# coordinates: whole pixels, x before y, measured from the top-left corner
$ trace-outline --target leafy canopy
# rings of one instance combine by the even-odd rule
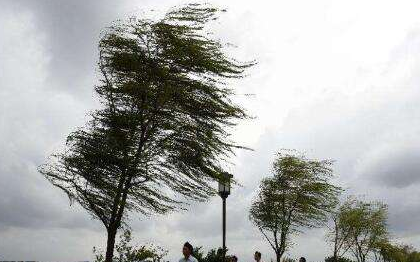
[[[258,195],[253,202],[250,211],[250,219],[260,230],[276,253],[278,262],[290,243],[290,236],[304,228],[309,228],[321,226],[326,222],[327,216],[337,204],[337,197],[340,192],[340,188],[331,184],[329,180],[332,176],[331,161],[327,160],[317,160],[307,159],[306,157],[295,152],[281,151],[274,162],[272,170],[273,175],[262,180]]]
[[[163,213],[179,207],[188,200],[203,201],[215,192],[210,184],[224,172],[223,163],[238,146],[229,139],[229,128],[235,125],[238,120],[246,118],[247,114],[242,108],[231,101],[233,90],[228,87],[228,79],[242,78],[245,69],[252,66],[253,62],[242,63],[226,55],[224,45],[218,40],[213,40],[205,27],[209,22],[216,19],[222,10],[205,5],[191,4],[170,10],[161,20],[131,19],[126,22],[118,22],[107,29],[99,43],[101,83],[95,89],[103,106],[91,114],[91,121],[68,136],[66,150],[53,156],[50,162],[40,168],[40,172],[53,184],[65,191],[71,200],[78,202],[95,217],[101,220],[107,228],[118,228],[127,211],[136,211],[144,214]]]
[[[356,199],[348,199],[340,211],[342,219],[341,226],[350,229],[350,238],[347,239],[346,246],[347,244],[358,262],[364,262],[371,256],[373,256],[375,251],[379,244],[384,243],[388,238],[387,220],[388,210],[386,205],[378,201],[368,202]]]

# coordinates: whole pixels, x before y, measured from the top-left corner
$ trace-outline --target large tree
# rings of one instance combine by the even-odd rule
[[[277,262],[281,262],[281,257],[290,245],[291,236],[304,228],[311,228],[323,225],[327,221],[327,216],[337,204],[337,197],[340,192],[340,188],[330,183],[333,172],[331,167],[332,162],[328,160],[313,160],[295,152],[281,151],[274,162],[272,170],[273,175],[262,180],[260,185],[259,192],[252,204],[250,211],[250,219],[258,228],[269,243],[276,255]]]
[[[228,85],[228,79],[241,78],[246,68],[252,66],[253,62],[242,63],[226,55],[225,45],[218,40],[214,40],[208,32],[208,22],[215,20],[221,10],[206,5],[191,4],[169,10],[162,19],[130,19],[125,22],[118,22],[107,29],[99,43],[99,71],[101,75],[101,84],[94,88],[103,106],[91,114],[91,119],[85,127],[77,129],[68,136],[65,151],[54,155],[48,163],[40,167],[40,172],[54,185],[62,189],[72,201],[76,201],[94,217],[102,221],[107,230],[106,262],[112,262],[116,233],[126,219],[129,212],[146,214],[163,213],[181,207],[190,200],[204,201],[214,193],[211,182],[220,178],[224,171],[224,162],[238,146],[229,139],[230,127],[234,126],[238,120],[246,118],[247,114],[241,107],[231,101],[234,92]]]

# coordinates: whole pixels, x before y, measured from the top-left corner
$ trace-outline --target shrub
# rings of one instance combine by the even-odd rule
[[[208,252],[206,256],[205,256],[201,246],[194,249],[193,255],[198,261],[199,262],[222,262],[224,253],[223,248],[211,249]],[[226,255],[226,260],[229,261],[229,257],[227,256]]]
[[[291,258],[286,257],[282,259],[282,262],[295,262],[297,261]]]
[[[347,258],[343,257],[338,257],[337,261],[334,261],[334,257],[330,256],[332,257],[329,257],[325,258],[325,262],[353,262],[353,261]]]
[[[125,230],[120,237],[120,241],[116,246],[116,251],[114,254],[113,262],[161,262],[163,258],[167,255],[167,251],[160,247],[152,245],[147,246],[143,245],[138,247],[132,246],[130,242],[132,239],[130,230]],[[95,258],[95,262],[104,262],[105,258],[102,252],[94,247],[93,250]]]

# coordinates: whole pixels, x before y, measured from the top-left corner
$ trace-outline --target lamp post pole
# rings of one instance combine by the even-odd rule
[[[223,254],[225,259],[226,247],[226,198],[228,197],[222,197],[223,207],[223,219],[223,249],[224,253]]]
[[[226,243],[226,200],[230,193],[230,180],[233,176],[227,173],[224,173],[222,178],[219,182],[219,195],[221,196],[223,205],[222,210],[222,220],[223,240],[222,244],[223,252],[223,262],[225,262],[226,250],[227,252]]]

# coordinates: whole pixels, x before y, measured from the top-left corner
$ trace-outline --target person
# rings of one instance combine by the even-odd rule
[[[188,242],[186,242],[183,247],[182,252],[184,257],[179,260],[179,262],[198,262],[196,258],[193,255],[192,257],[193,250],[193,246]]]
[[[261,256],[262,256],[260,252],[258,251],[256,251],[254,255],[254,258],[256,262],[261,262]]]
[[[299,260],[299,262],[306,262],[306,258],[305,257],[301,257]]]

